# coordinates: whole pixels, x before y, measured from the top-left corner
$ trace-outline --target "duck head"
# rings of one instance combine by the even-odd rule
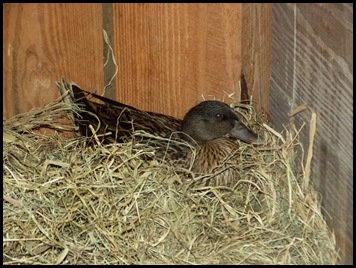
[[[221,101],[209,100],[201,103],[189,110],[183,119],[181,129],[186,134],[183,138],[189,142],[189,137],[193,139],[198,144],[202,144],[211,140],[223,137],[229,137],[239,139],[248,143],[257,143],[260,141],[258,135],[246,127],[239,119],[233,109]]]

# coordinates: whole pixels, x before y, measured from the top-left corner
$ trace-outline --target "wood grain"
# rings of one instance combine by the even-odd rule
[[[306,103],[317,112],[317,132],[315,138],[312,172],[312,180],[316,188],[323,196],[322,202],[329,225],[335,231],[337,244],[340,249],[341,263],[353,264],[353,163],[353,130],[352,126],[353,114],[352,86],[353,82],[352,43],[353,30],[352,25],[352,4],[278,4],[273,7],[273,54],[274,52],[271,97],[272,109],[271,114],[278,126],[285,122],[286,114],[300,104]],[[300,127],[303,122],[309,122],[310,113],[302,113],[294,119],[295,124]],[[308,145],[308,125],[301,134],[306,149]],[[282,102],[288,101],[287,105]]]
[[[286,124],[289,120],[289,113],[292,109],[293,102],[294,78],[294,71],[295,29],[294,11],[294,4],[274,4],[272,18],[273,18],[272,37],[273,56],[272,59],[272,73],[270,97],[270,111],[273,123],[276,130],[281,131],[283,130],[283,124]]]
[[[142,109],[182,117],[190,107],[202,100],[202,94],[207,100],[215,97],[222,99],[225,93],[235,92],[240,79],[241,65],[241,4],[114,4],[115,50],[119,66],[119,72],[116,80],[117,100],[124,102]]]
[[[269,101],[271,72],[272,56],[272,4],[242,4],[242,31],[241,35],[242,49],[242,71],[245,77],[247,86],[250,94],[256,105],[257,111],[262,111],[267,114],[269,113]]]
[[[45,105],[59,96],[55,88],[55,84],[62,76],[86,88],[103,88],[103,52],[102,29],[102,12],[101,5],[85,4],[3,4],[4,37],[3,44],[3,61],[4,67],[3,74],[4,78],[3,87],[3,104],[4,118],[8,118],[16,114],[28,111],[32,108]]]
[[[54,83],[62,76],[85,89],[102,93],[104,85],[108,82],[114,72],[114,66],[109,64],[104,69],[103,62],[106,58],[107,47],[103,45],[102,28],[109,33],[119,67],[119,73],[111,87],[107,88],[105,92],[106,96],[147,110],[165,113],[180,117],[192,106],[204,98],[209,99],[215,98],[228,100],[226,95],[237,91],[241,74],[241,45],[243,40],[248,40],[246,48],[253,57],[245,57],[246,65],[253,66],[246,69],[249,90],[256,96],[268,94],[268,76],[264,70],[269,63],[259,55],[265,55],[263,43],[268,44],[268,38],[262,38],[263,42],[259,42],[258,35],[263,34],[265,22],[259,23],[259,14],[265,21],[267,17],[256,4],[250,11],[255,16],[249,21],[242,18],[241,4],[55,4],[5,4],[3,9],[4,19],[4,44],[3,48],[4,60],[4,118],[44,105],[56,98],[58,94],[54,88]],[[246,39],[242,37],[242,21],[249,23],[248,29],[253,29],[258,25],[258,31],[254,31],[252,36],[245,30]],[[258,104],[261,100],[267,104],[269,99],[255,97]]]

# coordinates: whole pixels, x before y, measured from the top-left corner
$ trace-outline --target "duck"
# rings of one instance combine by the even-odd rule
[[[154,112],[144,111],[128,105],[84,90],[74,83],[67,83],[64,79],[57,83],[57,88],[63,97],[63,101],[70,104],[76,104],[80,110],[71,114],[70,119],[75,127],[75,131],[78,136],[93,137],[93,129],[103,144],[112,143],[122,143],[134,138],[137,132],[145,133],[162,138],[157,140],[145,139],[149,144],[153,142],[157,151],[155,156],[177,167],[190,170],[198,179],[195,185],[204,186],[221,186],[232,187],[238,180],[238,172],[236,165],[239,144],[237,140],[251,144],[260,144],[262,140],[257,134],[241,122],[234,109],[224,102],[216,100],[205,100],[191,108],[182,119]]]

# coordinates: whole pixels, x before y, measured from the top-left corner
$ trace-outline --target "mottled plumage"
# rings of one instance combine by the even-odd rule
[[[184,168],[191,168],[193,172],[199,175],[208,175],[198,184],[203,185],[221,185],[230,186],[236,183],[237,171],[235,165],[237,160],[236,153],[238,149],[237,139],[250,143],[258,143],[258,136],[244,125],[238,118],[235,112],[225,103],[218,101],[204,101],[190,109],[182,120],[162,114],[142,111],[132,107],[83,90],[74,84],[67,84],[64,80],[56,85],[63,96],[68,89],[69,93],[63,100],[68,103],[75,103],[82,108],[82,112],[72,115],[73,123],[78,127],[77,134],[85,136],[92,136],[92,132],[88,126],[93,125],[97,135],[110,133],[101,137],[103,143],[123,142],[133,135],[134,131],[142,130],[153,135],[180,141],[185,141],[196,149],[192,150],[188,145],[155,140],[154,144],[157,149],[156,157],[160,158]],[[151,145],[153,140],[147,140]]]

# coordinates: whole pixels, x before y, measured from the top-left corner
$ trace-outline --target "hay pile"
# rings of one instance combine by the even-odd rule
[[[142,156],[154,154],[154,148],[140,144],[127,143],[92,147],[85,146],[86,138],[67,138],[61,132],[71,131],[71,127],[59,119],[66,117],[66,111],[78,107],[71,107],[58,100],[43,108],[19,115],[3,122],[4,131],[3,147],[3,264],[333,264],[337,262],[334,236],[327,227],[320,211],[320,196],[308,185],[303,161],[297,162],[297,153],[302,160],[302,149],[298,141],[297,131],[284,131],[283,135],[275,132],[264,124],[267,120],[255,114],[251,106],[242,104],[236,108],[245,122],[266,139],[265,145],[255,146],[241,143],[241,178],[233,189],[207,187],[198,189],[191,186],[195,176],[188,170],[178,172],[175,167],[158,161],[144,162]],[[48,128],[54,131],[43,135],[43,130]]]

